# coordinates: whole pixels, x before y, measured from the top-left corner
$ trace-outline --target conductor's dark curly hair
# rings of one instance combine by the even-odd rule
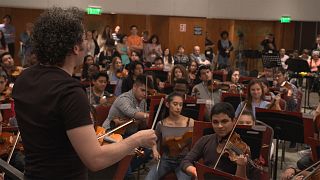
[[[82,44],[83,40],[84,28],[82,23],[83,19],[83,12],[78,9],[74,7],[66,9],[63,9],[58,7],[54,7],[49,9],[42,13],[35,23],[32,38],[32,44],[36,55],[40,63],[48,65],[56,65],[61,66],[64,64],[66,56],[71,54],[75,45],[79,45],[81,50],[83,50]]]

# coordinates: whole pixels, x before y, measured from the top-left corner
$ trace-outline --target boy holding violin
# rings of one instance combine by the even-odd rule
[[[224,144],[233,128],[235,121],[235,111],[231,104],[225,102],[221,102],[214,105],[211,111],[212,124],[215,134],[207,135],[200,138],[191,150],[182,161],[181,164],[182,170],[192,176],[197,177],[197,172],[195,167],[193,163],[201,159],[203,159],[205,165],[210,166],[215,165],[221,152],[218,152],[220,146]],[[249,154],[242,154],[236,157],[234,163],[230,160],[231,158],[223,155],[220,160],[217,166],[217,169],[240,177],[247,178],[247,158]]]

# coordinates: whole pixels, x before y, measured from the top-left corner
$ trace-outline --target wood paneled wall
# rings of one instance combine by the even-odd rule
[[[224,30],[228,31],[230,39],[233,43],[236,50],[239,42],[238,33],[241,32],[244,34],[244,49],[260,49],[260,43],[264,38],[267,33],[271,33],[275,34],[277,48],[283,47],[287,49],[294,49],[295,33],[298,30],[295,27],[296,21],[289,24],[281,24],[275,21],[263,21],[241,20],[219,19],[215,19],[179,17],[148,15],[112,14],[104,14],[100,16],[90,15],[85,16],[84,22],[86,29],[91,30],[95,29],[101,32],[106,25],[108,25],[113,28],[118,24],[121,28],[121,33],[130,34],[130,26],[134,24],[138,26],[139,34],[145,30],[149,31],[150,36],[156,33],[159,37],[163,48],[169,47],[172,53],[174,54],[178,45],[183,45],[187,54],[191,53],[194,45],[199,45],[203,52],[206,33],[208,31],[208,37],[216,43],[220,37],[220,33]],[[19,43],[19,34],[24,32],[26,22],[34,22],[43,10],[31,9],[9,8],[0,8],[0,17],[6,14],[10,14],[13,19],[13,24],[16,28],[16,51],[18,51]],[[194,35],[194,26],[198,26],[202,28],[202,35]],[[180,32],[180,24],[186,24],[186,32]],[[234,60],[234,53],[232,56]]]

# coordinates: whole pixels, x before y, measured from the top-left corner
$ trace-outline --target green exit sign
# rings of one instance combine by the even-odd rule
[[[103,10],[99,7],[88,7],[87,10],[87,14],[92,15],[101,15],[102,11]]]
[[[290,23],[291,21],[291,17],[289,16],[282,16],[280,20],[281,23]]]

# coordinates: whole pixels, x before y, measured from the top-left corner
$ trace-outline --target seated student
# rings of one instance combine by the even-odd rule
[[[246,108],[247,110],[252,112],[252,113],[255,118],[255,108],[267,108],[270,103],[269,102],[264,100],[265,99],[264,90],[261,81],[257,79],[252,79],[248,85],[248,91],[246,100],[240,103],[237,108],[236,112],[236,116],[238,116],[240,114],[241,110],[246,102]]]
[[[240,93],[241,89],[242,86],[240,86],[239,81],[240,77],[240,73],[239,69],[233,69],[235,70],[230,70],[227,75],[227,81],[230,82],[228,91],[229,93],[233,93],[235,94]]]
[[[175,65],[180,64],[184,66],[185,67],[187,67],[188,63],[189,65],[189,60],[188,56],[184,54],[185,49],[184,48],[182,45],[179,45],[177,49],[177,53],[174,56],[174,63]]]
[[[143,65],[140,61],[138,61],[130,63],[129,68],[129,72],[128,76],[124,79],[123,79],[121,87],[121,93],[123,93],[129,91],[131,89],[132,89],[134,82],[138,76],[143,74],[144,70],[144,66]]]
[[[239,118],[238,123],[236,124],[240,125],[244,125],[251,126],[255,125],[255,119],[253,115],[250,111],[246,110],[245,109]]]
[[[287,76],[286,71],[283,69],[278,69],[275,74],[276,86],[276,88],[278,88],[283,92],[281,92],[283,95],[283,99],[286,101],[287,105],[286,111],[299,112],[300,112],[300,110],[298,106],[298,90],[296,86],[291,83],[287,81],[286,82]]]
[[[185,133],[192,133],[193,130],[194,120],[185,116],[181,115],[181,113],[183,106],[183,97],[181,94],[173,92],[167,98],[166,106],[168,110],[168,116],[164,119],[158,122],[155,130],[158,138],[158,147],[156,144],[152,147],[154,159],[158,161],[159,165],[157,169],[157,164],[152,167],[147,176],[146,180],[160,179],[173,170],[179,180],[186,180],[192,178],[181,170],[180,163],[184,156],[189,152],[191,143],[191,137],[184,139],[186,138],[182,138],[188,134]],[[182,139],[181,141],[175,141],[176,137]],[[180,149],[179,145],[173,146],[178,143],[183,145]],[[160,150],[163,152],[160,158]]]
[[[145,112],[144,111],[146,107],[146,99],[145,101],[146,95],[146,76],[142,75],[138,75],[135,80],[133,84],[133,87],[129,91],[122,94],[118,97],[116,99],[112,105],[107,118],[103,124],[103,127],[107,130],[111,128],[110,123],[113,119],[116,123],[116,124],[123,123],[125,117],[127,119],[131,119],[133,118],[140,121],[141,124],[144,124],[147,119],[149,118],[149,114]],[[129,134],[138,130],[139,126],[135,126],[130,129],[130,130]],[[147,85],[150,85],[149,81]],[[120,118],[116,120],[115,121],[116,118]]]
[[[0,57],[0,64],[2,68],[5,72],[7,75],[9,83],[10,83],[14,82],[18,75],[22,72],[23,68],[20,66],[15,66],[14,64],[14,60],[10,54],[9,52],[4,52]]]
[[[156,57],[155,58],[153,64],[154,67],[163,69],[164,67],[164,63],[162,57],[158,56]]]
[[[90,78],[92,77],[89,77],[88,72],[89,66],[94,64],[94,61],[93,56],[89,55],[88,55],[84,57],[84,59],[82,67],[81,77],[81,81],[90,81]]]
[[[106,104],[107,102],[107,98],[110,98],[110,93],[108,93],[105,89],[107,85],[109,79],[107,74],[103,72],[100,72],[94,75],[93,74],[92,82],[93,86],[91,87],[86,88],[86,90],[90,105],[96,106],[102,104]]]
[[[198,64],[196,60],[190,60],[190,62],[188,68],[188,81],[191,86],[194,86],[195,84],[196,76],[198,68]]]
[[[173,92],[178,93],[179,93],[184,96],[188,95],[189,93],[188,83],[187,80],[183,79],[177,79],[174,83],[173,88]]]
[[[219,91],[214,89],[212,85],[212,72],[209,66],[203,65],[201,67],[200,65],[197,75],[197,80],[198,78],[201,82],[193,87],[192,91],[192,95],[198,98],[199,99],[206,99],[206,112],[205,119],[208,120],[210,119],[209,116],[210,111],[212,106],[216,103],[220,102],[220,95]]]
[[[220,143],[224,143],[226,139],[231,131],[234,125],[235,121],[235,113],[234,109],[231,104],[225,102],[221,102],[214,105],[211,111],[212,124],[215,134],[207,135],[199,139],[191,150],[182,161],[181,164],[182,170],[196,178],[197,176],[197,172],[193,162],[203,159],[205,165],[210,166],[214,165],[217,161],[219,156],[217,149]],[[236,175],[240,177],[247,178],[246,169],[247,171],[247,159],[246,155],[239,155],[234,163],[228,157],[222,156],[217,166],[217,169],[228,173]]]
[[[182,78],[187,80],[188,79],[188,75],[185,67],[179,64],[175,65],[174,66],[172,69],[170,74],[169,75],[169,79],[168,79],[170,84],[173,84],[175,80],[176,81],[178,79]]]

